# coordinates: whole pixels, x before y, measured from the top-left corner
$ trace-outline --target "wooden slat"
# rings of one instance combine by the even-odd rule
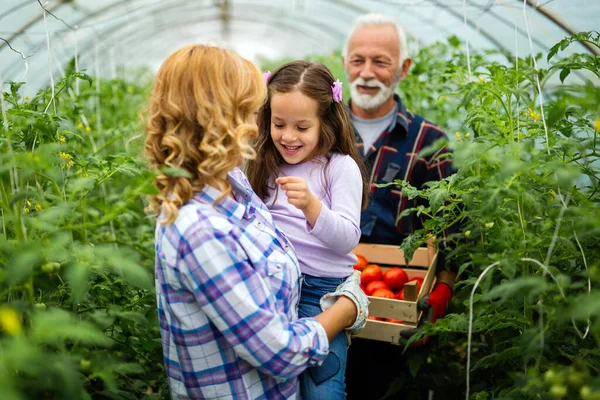
[[[410,302],[416,302],[419,293],[418,292],[418,285],[417,281],[410,281],[412,282],[407,282],[404,286],[404,300]]]
[[[378,317],[395,319],[410,322],[417,322],[418,314],[416,302],[389,299],[373,297],[369,296],[369,315]]]
[[[417,324],[399,324],[382,321],[375,321],[369,320],[366,326],[359,334],[354,336],[354,337],[377,340],[394,344],[399,345],[400,336],[399,332],[406,329],[414,328]]]
[[[407,266],[403,251],[401,251],[398,246],[390,245],[366,244],[360,243],[353,249],[353,253],[362,255],[371,263],[388,265]],[[418,248],[415,252],[413,258],[408,266],[415,267],[428,267],[431,263],[431,254],[427,248]]]
[[[438,255],[436,252],[433,256],[433,259],[431,265],[428,270],[425,276],[422,288],[418,298],[419,300],[431,291],[435,282],[436,276],[436,272]]]

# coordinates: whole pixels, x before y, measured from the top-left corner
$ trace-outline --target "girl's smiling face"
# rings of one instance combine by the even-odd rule
[[[318,116],[318,103],[313,99],[303,94],[297,90],[287,93],[273,92],[270,105],[271,109],[271,125],[270,129],[271,137],[279,153],[288,164],[298,164],[312,159],[319,142],[320,132],[320,120]]]

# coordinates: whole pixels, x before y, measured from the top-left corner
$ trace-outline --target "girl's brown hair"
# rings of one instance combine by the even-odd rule
[[[335,80],[328,68],[322,64],[303,61],[293,61],[280,66],[271,74],[268,84],[267,98],[258,115],[257,122],[259,130],[259,135],[255,141],[255,148],[259,156],[247,164],[246,173],[255,192],[263,200],[269,196],[268,182],[272,177],[277,176],[284,161],[275,146],[271,138],[271,110],[270,106],[271,98],[274,93],[289,93],[297,90],[317,102],[320,122],[320,129],[319,142],[313,157],[328,156],[332,153],[338,153],[351,156],[360,168],[363,184],[362,209],[366,208],[369,190],[365,167],[356,149],[354,132],[346,111],[342,102],[333,102],[332,86]]]
[[[241,160],[254,158],[256,154],[247,141],[257,135],[257,127],[247,122],[249,118],[262,104],[266,95],[265,85],[260,72],[256,66],[232,52],[218,47],[198,45],[191,45],[177,51],[168,57],[161,67],[156,77],[151,98],[146,112],[145,131],[145,155],[156,172],[155,184],[159,193],[150,197],[150,210],[157,212],[163,211],[164,223],[173,223],[177,217],[179,208],[186,203],[207,184],[221,190],[223,194],[215,201],[219,201],[231,192],[231,186],[227,180],[227,173],[240,164]]]

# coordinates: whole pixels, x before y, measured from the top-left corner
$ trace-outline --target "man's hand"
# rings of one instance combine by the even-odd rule
[[[449,284],[445,282],[439,282],[430,293],[418,302],[417,306],[419,311],[423,311],[423,316],[420,325],[421,325],[428,321],[434,323],[438,318],[443,318],[452,297],[453,292]],[[404,330],[400,332],[401,340],[401,344],[406,344],[409,339],[420,331],[421,327],[420,326],[415,328]],[[412,344],[410,346],[422,346],[429,340],[429,336]]]
[[[279,177],[275,181],[286,193],[288,202],[303,212],[309,224],[314,227],[321,211],[322,204],[320,200],[311,193],[306,182],[303,178],[291,176]]]

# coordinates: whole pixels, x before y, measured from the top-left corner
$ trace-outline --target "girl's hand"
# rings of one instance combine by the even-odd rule
[[[311,193],[305,180],[299,177],[287,176],[287,177],[278,177],[275,182],[280,185],[282,189],[286,192],[288,202],[303,212],[308,223],[313,229],[321,212],[322,204],[320,200]]]
[[[286,192],[288,202],[304,212],[309,206],[313,196],[309,189],[305,179],[298,177],[289,176],[287,177],[278,177],[275,182],[280,185],[282,189]]]

